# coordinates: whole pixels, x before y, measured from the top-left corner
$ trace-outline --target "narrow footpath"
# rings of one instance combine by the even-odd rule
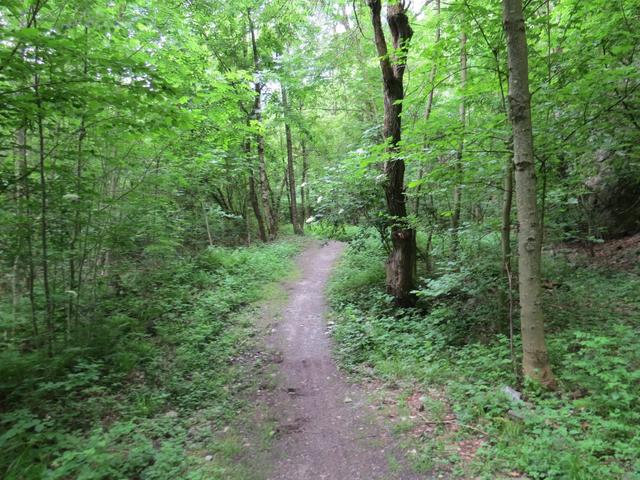
[[[325,287],[332,268],[343,250],[343,243],[331,242],[323,245],[314,244],[299,257],[300,278],[289,286],[289,300],[269,340],[269,346],[280,353],[281,358],[278,387],[271,402],[278,421],[277,433],[273,448],[269,480],[303,480],[412,479],[418,477],[397,471],[397,461],[389,462],[393,457],[393,440],[390,433],[377,418],[376,411],[368,404],[366,392],[357,386],[346,382],[331,356],[331,341],[327,331]],[[396,468],[390,468],[390,463],[396,464]]]

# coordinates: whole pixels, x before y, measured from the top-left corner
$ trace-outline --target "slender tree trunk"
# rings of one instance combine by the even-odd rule
[[[12,305],[12,325],[10,331],[10,338],[15,337],[15,329],[19,322],[19,303],[21,295],[20,287],[21,265],[21,259],[23,255],[22,239],[23,233],[22,225],[23,221],[22,188],[22,183],[20,179],[21,171],[21,160],[23,140],[25,133],[22,127],[16,131],[16,145],[13,156],[14,166],[14,178],[15,176],[14,195],[15,215],[17,222],[18,244],[14,254],[11,277]]]
[[[243,146],[244,152],[249,163],[248,181],[249,191],[249,201],[257,221],[258,229],[258,236],[262,242],[268,242],[268,237],[265,225],[264,217],[260,206],[260,202],[257,194],[256,185],[254,161],[252,160],[251,153],[251,141],[247,138]]]
[[[26,256],[28,272],[27,281],[27,287],[30,305],[30,313],[33,333],[36,338],[36,343],[38,343],[39,332],[36,311],[35,296],[35,280],[36,276],[34,258],[32,216],[31,203],[31,190],[28,178],[28,151],[26,130],[26,126],[19,128],[17,138],[20,160],[20,176],[22,184],[21,192],[21,196],[24,200],[24,209],[21,209],[24,216],[23,227],[27,249]]]
[[[513,190],[513,158],[511,154],[507,158],[503,180],[503,194],[502,211],[501,234],[502,270],[506,276],[511,270],[511,217]]]
[[[432,111],[434,99],[435,89],[434,83],[437,70],[437,64],[434,62],[430,71],[429,80],[430,89],[426,103],[424,116],[425,124],[429,119]],[[414,209],[415,215],[419,215],[422,186],[422,183],[418,183],[415,195]],[[436,29],[435,40],[436,46],[439,42],[441,37],[441,29],[438,19],[438,25]],[[435,12],[439,20],[441,9],[441,4],[440,0],[435,0]],[[419,182],[423,178],[425,171],[424,163],[421,163],[419,169],[418,178]],[[423,141],[424,150],[426,151],[428,146],[428,140],[425,134]]]
[[[506,292],[499,289],[499,300],[504,312],[503,323],[497,322],[496,330],[503,332],[508,330],[511,345],[513,345],[513,284],[511,240],[511,215],[513,200],[513,153],[508,154],[505,164],[505,170],[503,178],[503,193],[501,227],[501,267],[505,282]],[[508,147],[512,152],[512,142],[510,139]]]
[[[429,79],[429,84],[431,88],[429,92],[428,98],[425,110],[425,121],[427,121],[430,117],[433,105],[435,90],[434,82],[437,71],[437,65],[438,64],[434,63],[430,72]],[[435,42],[436,46],[440,41],[441,35],[441,30],[440,25],[438,19],[438,25],[436,29],[435,38]],[[435,12],[439,20],[441,10],[441,4],[440,0],[435,0]]]
[[[78,246],[82,229],[81,220],[81,196],[83,168],[83,143],[86,135],[85,128],[85,120],[84,115],[81,118],[78,139],[76,165],[76,179],[75,190],[78,197],[75,201],[74,209],[73,230],[69,247],[69,281],[68,285],[69,295],[67,302],[67,337],[70,333],[72,318],[77,324],[77,307],[79,303],[78,292],[78,278],[82,276],[76,273],[77,271],[79,255]]]
[[[266,167],[265,152],[265,141],[263,133],[259,132],[256,139],[257,143],[258,168],[260,196],[262,209],[266,223],[267,237],[269,241],[274,240],[277,235],[277,220],[272,208],[271,189],[269,183]],[[260,104],[261,90],[261,85],[257,84],[256,89],[257,106],[255,118],[257,122],[261,122]]]
[[[271,201],[271,191],[266,168],[265,153],[265,142],[264,135],[260,130],[256,135],[260,195],[262,211],[266,222],[266,231],[268,240],[273,240],[277,237],[278,221],[277,217],[272,210]],[[260,63],[254,25],[251,16],[250,10],[247,10],[251,41],[254,67],[254,73],[256,77],[255,81],[254,119],[259,125],[262,121],[261,106],[262,90],[263,86],[258,76],[260,71]]]
[[[203,216],[207,234],[209,245],[209,246],[213,246],[214,244],[209,222],[208,217],[208,211],[204,202],[202,202],[201,207],[202,205]]]
[[[82,276],[78,271],[79,265],[79,244],[82,231],[81,204],[83,192],[82,187],[84,160],[84,143],[86,136],[86,122],[85,115],[82,113],[78,134],[76,165],[75,192],[78,197],[75,201],[73,224],[73,231],[69,248],[70,252],[69,259],[69,296],[67,308],[67,335],[70,334],[72,319],[76,325],[78,322],[78,308],[80,300],[79,295],[79,281]],[[85,48],[83,62],[83,75],[86,79],[88,71],[87,53],[88,47],[88,27],[85,26]]]
[[[462,130],[459,145],[456,154],[456,160],[454,168],[456,177],[453,195],[453,212],[451,218],[452,250],[453,256],[457,255],[459,244],[459,232],[461,209],[461,186],[463,170],[462,160],[464,149],[464,138],[466,127],[466,104],[464,96],[464,91],[467,81],[467,53],[466,48],[467,38],[466,33],[462,32],[460,39],[461,52],[460,57],[460,66],[461,70],[460,85],[462,92],[462,97],[459,108],[459,118]]]
[[[244,220],[245,230],[245,242],[247,246],[250,246],[252,242],[251,234],[250,219],[248,209],[247,201],[246,196],[243,204],[242,215]]]
[[[251,170],[249,177],[249,192],[250,202],[256,218],[258,226],[258,232],[261,242],[268,242],[268,236],[265,225],[264,217],[263,217],[256,189],[256,181],[253,173]]]
[[[77,287],[76,305],[75,309],[74,324],[76,331],[78,330],[80,324],[79,317],[81,301],[84,289],[84,271],[89,252],[89,235],[92,229],[92,221],[93,217],[91,205],[89,203],[85,203],[88,207],[88,212],[84,227],[84,234],[82,238],[81,245],[82,245],[81,252],[78,262]]]
[[[37,124],[39,148],[39,157],[40,197],[41,211],[40,228],[42,255],[42,266],[43,290],[45,298],[45,322],[48,334],[47,339],[47,347],[49,356],[53,356],[53,341],[54,335],[53,312],[54,310],[50,288],[48,250],[48,211],[47,186],[45,164],[45,143],[43,119],[43,108],[39,90],[40,82],[39,75],[36,74],[34,80],[34,92],[36,97],[37,111]]]
[[[512,255],[511,246],[511,215],[513,202],[514,178],[513,135],[510,135],[505,148],[510,152],[506,158],[503,179],[503,197],[501,229],[501,238],[502,268],[508,288],[510,289],[512,284],[511,265],[511,259]],[[507,123],[510,123],[510,115],[507,103],[498,53],[497,48],[493,52],[500,89],[502,107]]]
[[[519,287],[521,314],[521,324],[523,351],[523,372],[525,376],[552,388],[555,384],[545,342],[541,284],[541,250],[540,233],[538,221],[536,185],[528,72],[528,53],[524,20],[521,0],[503,0],[504,27],[507,38],[509,73],[509,99],[510,115],[513,131],[516,192],[519,226],[518,248],[519,252]]]
[[[301,142],[301,149],[303,162],[302,169],[302,182],[300,187],[301,203],[301,208],[302,214],[301,225],[303,229],[306,221],[310,216],[309,204],[308,195],[308,172],[309,168],[308,161],[308,153],[306,149],[306,143],[303,138]]]
[[[288,119],[289,108],[286,88],[281,84],[282,99],[284,111],[285,125],[285,130],[287,157],[287,171],[290,205],[290,218],[293,228],[295,234],[301,234],[303,233],[298,212],[296,193],[296,187],[293,148],[291,128]]]
[[[387,6],[387,21],[392,35],[393,49],[392,60],[389,55],[381,21],[381,0],[369,0],[368,4],[371,11],[375,42],[382,74],[384,98],[384,122],[383,133],[387,146],[387,158],[384,165],[384,172],[386,176],[385,193],[388,212],[391,222],[391,237],[392,247],[386,267],[386,281],[387,291],[394,297],[397,304],[403,306],[412,305],[415,301],[413,294],[416,278],[416,234],[407,217],[404,181],[405,165],[403,160],[399,155],[399,143],[401,139],[401,124],[402,102],[404,98],[403,79],[408,43],[413,33],[402,1]]]

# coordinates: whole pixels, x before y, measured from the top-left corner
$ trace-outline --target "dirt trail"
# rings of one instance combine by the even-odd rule
[[[281,353],[280,384],[272,400],[274,412],[278,419],[277,433],[273,448],[272,471],[268,478],[272,480],[370,480],[396,478],[405,480],[416,477],[390,472],[387,464],[393,448],[389,432],[376,420],[375,411],[366,403],[366,394],[356,386],[345,382],[331,357],[331,342],[327,333],[325,287],[331,270],[342,251],[343,245],[335,241],[322,246],[316,244],[305,251],[298,260],[302,276],[289,286],[289,301],[270,339],[270,346]]]

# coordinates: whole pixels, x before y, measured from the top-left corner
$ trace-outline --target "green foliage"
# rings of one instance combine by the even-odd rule
[[[417,308],[396,309],[382,287],[393,219],[386,214],[384,162],[390,161],[383,135],[383,108],[378,60],[366,2],[253,0],[170,2],[147,0],[5,0],[0,6],[0,321],[0,477],[19,478],[247,478],[247,473],[225,463],[239,447],[234,439],[192,441],[190,431],[207,422],[193,413],[202,408],[219,424],[232,415],[238,368],[231,359],[250,332],[250,320],[239,313],[261,295],[261,285],[284,274],[292,243],[236,249],[259,238],[258,221],[268,208],[276,227],[293,201],[282,164],[288,153],[283,136],[285,120],[293,135],[294,172],[306,229],[315,236],[351,242],[330,290],[339,320],[334,330],[342,362],[354,370],[365,364],[387,379],[408,378],[445,385],[462,420],[479,423],[493,435],[484,457],[487,470],[516,467],[536,478],[615,478],[636,470],[638,416],[638,275],[588,269],[550,257],[545,260],[545,309],[551,357],[561,389],[554,397],[528,384],[525,396],[532,406],[524,423],[506,417],[510,404],[498,392],[503,384],[517,386],[518,334],[509,342],[508,296],[498,241],[502,226],[515,237],[512,206],[502,204],[513,142],[507,115],[507,61],[500,3],[484,0],[439,2],[412,3],[409,14],[414,34],[408,51],[399,158],[404,160],[408,222],[419,230]],[[524,2],[539,204],[544,215],[546,243],[579,242],[592,252],[606,238],[640,231],[640,70],[638,66],[640,7],[638,0]],[[466,34],[467,80],[460,84],[461,33]],[[424,467],[445,450],[434,445],[419,454]],[[513,293],[513,328],[518,331],[517,292]],[[212,452],[216,461],[202,462],[203,451]],[[282,88],[289,93],[289,108],[283,108]]]
[[[336,320],[334,334],[341,363],[352,371],[410,385],[411,389],[443,388],[459,422],[478,426],[490,434],[472,469],[484,478],[495,478],[496,472],[518,470],[533,478],[583,479],[628,478],[637,470],[640,378],[638,374],[640,363],[636,318],[640,310],[638,291],[640,283],[637,275],[570,266],[562,259],[553,256],[546,259],[548,282],[557,286],[545,294],[545,305],[550,326],[549,350],[560,386],[558,393],[545,392],[533,384],[524,388],[524,402],[517,402],[502,393],[504,386],[518,387],[507,335],[493,333],[492,326],[505,324],[495,318],[499,309],[495,284],[501,280],[492,264],[499,265],[495,258],[475,258],[467,252],[461,264],[440,265],[434,277],[424,280],[418,291],[422,299],[418,308],[398,310],[382,290],[384,276],[377,263],[369,260],[381,255],[380,245],[371,240],[364,244],[355,242],[348,249],[333,279],[330,294]],[[435,468],[433,453],[422,452],[416,461],[426,468]],[[519,363],[519,338],[514,338],[515,361]],[[424,465],[423,455],[431,456],[431,461]],[[434,441],[425,447],[436,448]],[[523,420],[511,415],[510,410]]]
[[[299,243],[289,241],[256,247],[234,248],[212,247],[195,256],[172,260],[145,271],[132,271],[123,277],[124,288],[130,293],[114,302],[105,297],[96,315],[101,315],[104,329],[87,331],[85,339],[54,358],[45,360],[39,351],[30,356],[7,350],[1,356],[2,379],[1,392],[5,412],[0,417],[3,432],[0,436],[0,468],[3,478],[81,478],[86,479],[135,478],[151,479],[184,478],[245,478],[232,464],[234,456],[216,452],[215,438],[210,434],[194,437],[194,432],[204,425],[218,430],[235,416],[241,406],[228,385],[243,386],[242,366],[233,362],[253,331],[250,303],[260,299],[265,285],[286,275],[291,268],[290,257],[299,249]],[[206,462],[203,457],[209,453],[215,456],[216,461]]]

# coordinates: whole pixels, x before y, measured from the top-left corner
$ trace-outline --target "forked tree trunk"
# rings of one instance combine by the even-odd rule
[[[281,84],[282,99],[285,122],[285,130],[287,157],[287,171],[290,207],[290,219],[295,234],[303,234],[298,213],[295,174],[291,128],[288,119],[289,108],[287,94],[285,87]]]
[[[538,220],[535,169],[533,150],[533,140],[528,76],[528,53],[522,4],[522,0],[503,0],[504,27],[507,39],[509,74],[509,100],[510,116],[513,132],[516,197],[519,225],[518,247],[519,255],[519,287],[523,352],[523,372],[525,376],[549,387],[553,387],[555,382],[550,365],[545,341],[542,305],[541,276],[541,244]]]
[[[386,284],[388,293],[394,297],[397,304],[403,306],[413,305],[415,299],[411,292],[415,289],[416,269],[416,232],[409,222],[407,217],[404,181],[405,164],[399,153],[399,143],[401,139],[401,124],[402,102],[404,97],[403,80],[408,43],[413,34],[406,12],[404,2],[390,4],[387,8],[387,21],[392,36],[393,50],[392,59],[389,55],[381,21],[381,0],[369,0],[368,4],[371,11],[375,42],[382,74],[384,98],[384,122],[383,135],[387,144],[387,156],[384,166],[384,172],[386,176],[385,193],[388,212],[391,222],[391,250],[386,267]]]

